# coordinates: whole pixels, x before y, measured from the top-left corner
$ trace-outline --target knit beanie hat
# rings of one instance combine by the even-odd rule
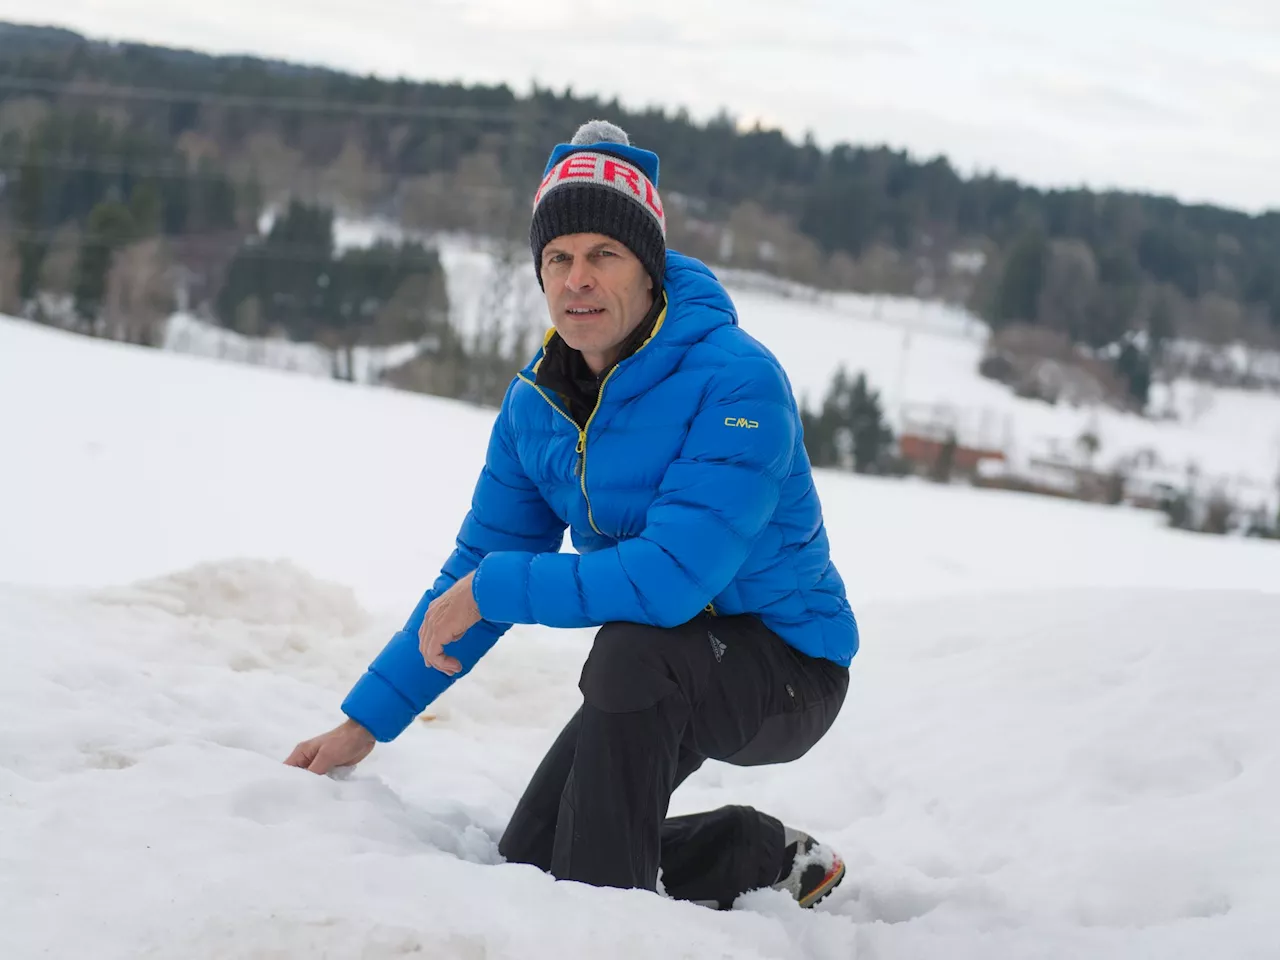
[[[599,233],[621,242],[638,257],[654,281],[654,291],[660,290],[665,266],[666,240],[665,216],[657,188],[659,177],[658,154],[632,146],[625,131],[608,121],[592,120],[582,125],[569,143],[558,144],[552,151],[534,200],[530,237],[536,275],[542,287],[541,260],[544,247],[556,237],[577,233]]]

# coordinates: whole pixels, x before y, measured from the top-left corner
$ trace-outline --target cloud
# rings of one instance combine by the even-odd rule
[[[630,107],[664,106],[704,120],[723,108],[738,116],[773,117],[794,138],[812,130],[818,140],[887,143],[923,155],[948,154],[964,169],[980,166],[1037,183],[1119,185],[1258,209],[1280,205],[1280,131],[1272,106],[1280,100],[1280,66],[1275,55],[1280,9],[1274,1],[1078,0],[1069,6],[988,0],[959,5],[933,0],[786,0],[746,0],[714,4],[692,0],[652,0],[640,8],[606,0],[579,0],[571,7],[549,7],[520,0],[384,0],[375,7],[342,0],[223,0],[216,8],[176,7],[158,0],[115,0],[108,8],[95,0],[8,0],[9,16],[62,24],[96,34],[228,52],[251,52],[388,76],[508,84],[523,91],[531,82],[619,99]]]
[[[1068,120],[1096,127],[1118,123],[1157,126],[1195,121],[1195,115],[1174,101],[1115,84],[1068,72],[1021,72],[1005,71],[993,78],[992,87],[998,87],[1003,96],[1024,100],[1042,116],[1046,124]]]

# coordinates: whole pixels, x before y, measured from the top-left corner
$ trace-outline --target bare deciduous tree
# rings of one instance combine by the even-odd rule
[[[19,97],[9,98],[0,103],[0,136],[11,133],[16,133],[26,139],[50,113],[50,106],[46,101],[33,97]]]
[[[916,279],[909,258],[885,244],[872,243],[856,258],[843,251],[836,251],[829,257],[826,267],[826,284],[832,288],[870,292],[879,292],[908,295],[913,291]]]
[[[490,153],[473,153],[461,158],[452,172],[409,178],[404,181],[400,193],[401,216],[405,225],[413,229],[473,230],[499,237],[509,236],[521,208],[507,183],[498,160]]]
[[[176,146],[191,164],[197,164],[202,160],[219,160],[222,152],[216,137],[196,130],[187,130],[177,137]]]
[[[257,296],[249,296],[238,304],[232,322],[233,329],[244,336],[252,338],[258,337],[262,334],[263,320],[263,315],[261,302]]]
[[[389,345],[419,340],[437,331],[442,324],[447,323],[448,313],[447,297],[443,277],[435,278],[417,272],[405,279],[378,312],[369,328],[361,334],[364,342],[374,345]]]
[[[340,208],[349,208],[362,212],[372,209],[378,198],[385,192],[390,178],[370,161],[360,140],[360,131],[353,128],[343,143],[338,155],[317,176],[317,198],[321,203]]]
[[[759,269],[777,273],[804,283],[816,284],[821,283],[824,263],[822,253],[814,241],[800,233],[796,227],[783,216],[766,211],[761,205],[753,201],[746,201],[736,206],[731,213],[727,227],[733,238],[731,265],[751,269]]]
[[[240,151],[230,162],[231,174],[238,179],[256,183],[264,203],[276,202],[291,195],[300,180],[303,167],[303,155],[300,151],[288,145],[276,129],[259,129],[247,137]]]
[[[108,274],[104,304],[104,313],[107,336],[114,339],[153,346],[159,342],[162,323],[173,310],[173,290],[170,278],[170,263],[160,239],[153,238],[135,243],[119,251],[114,258]]]
[[[14,315],[20,312],[22,306],[19,288],[20,272],[21,265],[15,245],[9,237],[0,235],[0,313]]]
[[[71,294],[75,284],[77,267],[81,245],[81,232],[76,226],[68,224],[57,230],[52,240],[48,251],[42,263],[38,283],[38,290],[51,294],[62,295]]]
[[[1037,316],[1041,324],[1063,332],[1074,341],[1087,340],[1091,309],[1098,285],[1098,267],[1090,247],[1081,240],[1054,240],[1049,243],[1043,278],[1037,305]]]
[[[1197,333],[1212,344],[1225,344],[1242,336],[1244,325],[1245,315],[1241,304],[1216,293],[1208,293],[1198,299],[1193,306]]]

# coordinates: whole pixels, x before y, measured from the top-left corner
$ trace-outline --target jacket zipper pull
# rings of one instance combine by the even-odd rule
[[[575,463],[574,473],[575,477],[580,477],[582,474],[585,446],[585,433],[580,433],[578,442],[576,448],[577,459]]]

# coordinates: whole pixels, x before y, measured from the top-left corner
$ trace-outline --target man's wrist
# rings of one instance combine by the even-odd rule
[[[350,731],[359,735],[371,741],[376,741],[375,736],[365,727],[357,721],[349,717],[341,725]]]

